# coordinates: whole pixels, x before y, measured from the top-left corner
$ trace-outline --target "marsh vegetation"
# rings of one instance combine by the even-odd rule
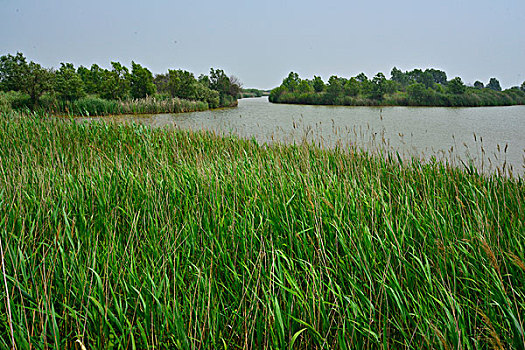
[[[2,114],[0,120],[0,227],[3,286],[0,292],[0,347],[73,348],[77,340],[89,348],[239,348],[467,348],[524,348],[525,271],[525,185],[522,178],[480,174],[475,168],[459,169],[444,161],[424,162],[417,159],[402,159],[387,151],[368,152],[356,147],[324,149],[309,143],[262,145],[254,141],[199,132],[99,123],[80,123],[38,115]]]
[[[320,77],[316,76],[311,80],[301,79],[297,73],[292,72],[285,78],[280,86],[272,90],[269,101],[276,103],[308,104],[319,105],[376,106],[428,106],[451,107],[471,107],[521,105],[525,104],[525,81],[520,87],[516,86],[503,91],[499,82],[496,78],[491,78],[486,86],[478,80],[470,87],[466,86],[459,76],[447,81],[447,74],[443,71],[435,69],[417,69],[403,72],[394,66],[391,72],[391,78],[387,79],[384,74],[380,72],[370,79],[363,73],[349,79],[332,75],[326,85]]]

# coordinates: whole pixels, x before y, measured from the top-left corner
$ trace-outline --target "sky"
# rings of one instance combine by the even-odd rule
[[[303,79],[319,75],[326,81],[332,75],[351,77],[363,72],[370,77],[381,71],[388,77],[393,66],[405,71],[417,68],[437,68],[447,72],[449,79],[459,75],[464,82],[472,84],[477,80],[487,83],[491,77],[496,77],[504,88],[519,85],[525,80],[525,0],[395,0],[338,1],[284,0],[244,1],[191,0],[179,1],[157,0],[142,1],[128,0],[0,0],[0,55],[21,51],[29,59],[48,67],[59,67],[61,61],[89,67],[94,63],[109,69],[111,61],[118,61],[129,67],[132,60],[149,68],[154,74],[163,73],[170,69],[186,69],[196,74],[207,73],[211,67],[224,69],[227,74],[237,76],[245,87],[268,89],[278,86],[290,71],[298,72]]]

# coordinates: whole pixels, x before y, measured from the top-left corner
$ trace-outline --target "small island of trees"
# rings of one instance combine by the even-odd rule
[[[205,110],[211,108],[236,106],[242,83],[234,76],[228,77],[223,70],[211,68],[209,76],[203,74],[196,78],[193,73],[182,70],[169,70],[164,74],[153,75],[149,69],[133,61],[130,69],[118,62],[111,62],[111,69],[105,69],[93,63],[90,68],[81,66],[76,69],[72,63],[62,63],[59,69],[46,68],[32,61],[28,61],[21,52],[14,55],[9,54],[0,57],[0,112],[15,110],[28,110],[54,114],[91,115],[157,113],[173,113]]]
[[[371,80],[363,73],[349,79],[332,75],[326,85],[319,75],[310,80],[301,79],[297,73],[292,72],[285,78],[280,86],[272,90],[269,98],[270,102],[296,104],[364,106],[432,106],[455,107],[498,106],[525,104],[525,82],[519,87],[513,87],[503,91],[499,82],[496,78],[491,78],[486,87],[481,81],[476,81],[472,87],[466,86],[459,76],[447,81],[446,72],[436,69],[416,69],[404,72],[394,66],[391,72],[391,78],[387,79],[384,74],[379,71]]]

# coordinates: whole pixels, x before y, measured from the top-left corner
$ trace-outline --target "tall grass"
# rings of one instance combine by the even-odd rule
[[[69,115],[82,116],[116,115],[123,114],[144,114],[167,113],[179,113],[186,112],[203,111],[208,109],[208,103],[201,101],[193,101],[176,98],[160,99],[153,97],[149,97],[141,99],[136,99],[119,101],[115,100],[107,100],[96,97],[86,97],[70,102],[65,102],[55,101],[51,104],[48,104],[41,107],[41,113],[44,112],[56,114],[64,113]]]
[[[354,148],[326,150],[307,144],[261,146],[255,142],[207,133],[153,129],[132,125],[80,124],[41,117],[4,114],[0,119],[0,229],[3,275],[0,296],[0,347],[9,348],[14,340],[18,348],[72,348],[80,343],[89,348],[367,348],[440,348],[445,349],[524,348],[525,272],[525,186],[523,179],[478,175],[474,170],[464,171],[436,162],[427,165],[415,160],[404,165],[391,155],[374,156]]]
[[[37,105],[33,108],[30,101],[29,96],[18,92],[12,92],[4,93],[0,92],[0,112],[7,113],[13,111],[26,111],[30,109],[34,109],[37,113],[42,114],[47,113],[57,115],[90,116],[98,116],[128,114],[182,113],[209,110],[207,102],[186,100],[177,98],[166,98],[163,96],[154,96],[141,99],[119,100],[108,100],[93,96],[88,96],[72,101],[65,101],[57,99],[55,95],[47,94],[41,97]]]
[[[425,92],[425,97],[420,99],[416,99],[405,92],[399,91],[392,94],[385,95],[381,100],[369,98],[359,95],[354,97],[350,96],[340,95],[336,97],[331,97],[325,92],[317,93],[281,92],[275,90],[274,95],[270,97],[270,102],[292,104],[327,105],[366,106],[422,106],[445,107],[471,107],[500,106],[521,105],[525,104],[525,93],[519,90],[513,89],[502,91],[496,91],[489,89],[478,89],[470,88],[466,93],[458,95],[440,92],[428,88]]]
[[[14,91],[5,92],[0,90],[0,113],[8,113],[14,109],[21,110],[28,110],[31,104],[31,100],[29,95],[20,92]]]

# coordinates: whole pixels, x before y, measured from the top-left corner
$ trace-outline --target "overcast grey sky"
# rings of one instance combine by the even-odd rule
[[[128,66],[133,59],[156,73],[165,72],[169,68],[190,70],[197,75],[208,72],[210,67],[219,68],[239,77],[246,87],[269,88],[276,87],[291,70],[296,71],[303,77],[321,76],[326,80],[333,74],[349,77],[364,71],[369,77],[382,70],[388,77],[393,65],[403,70],[433,67],[445,70],[449,77],[461,76],[466,83],[473,83],[476,79],[486,83],[490,77],[497,77],[505,88],[525,81],[525,0],[451,0],[429,1],[419,0],[313,1],[309,0],[221,1],[204,0],[182,1],[154,0],[147,1],[121,0],[0,0],[0,55],[22,51],[28,58],[48,67],[58,67],[61,61],[89,67],[93,62],[107,68],[115,59]]]

